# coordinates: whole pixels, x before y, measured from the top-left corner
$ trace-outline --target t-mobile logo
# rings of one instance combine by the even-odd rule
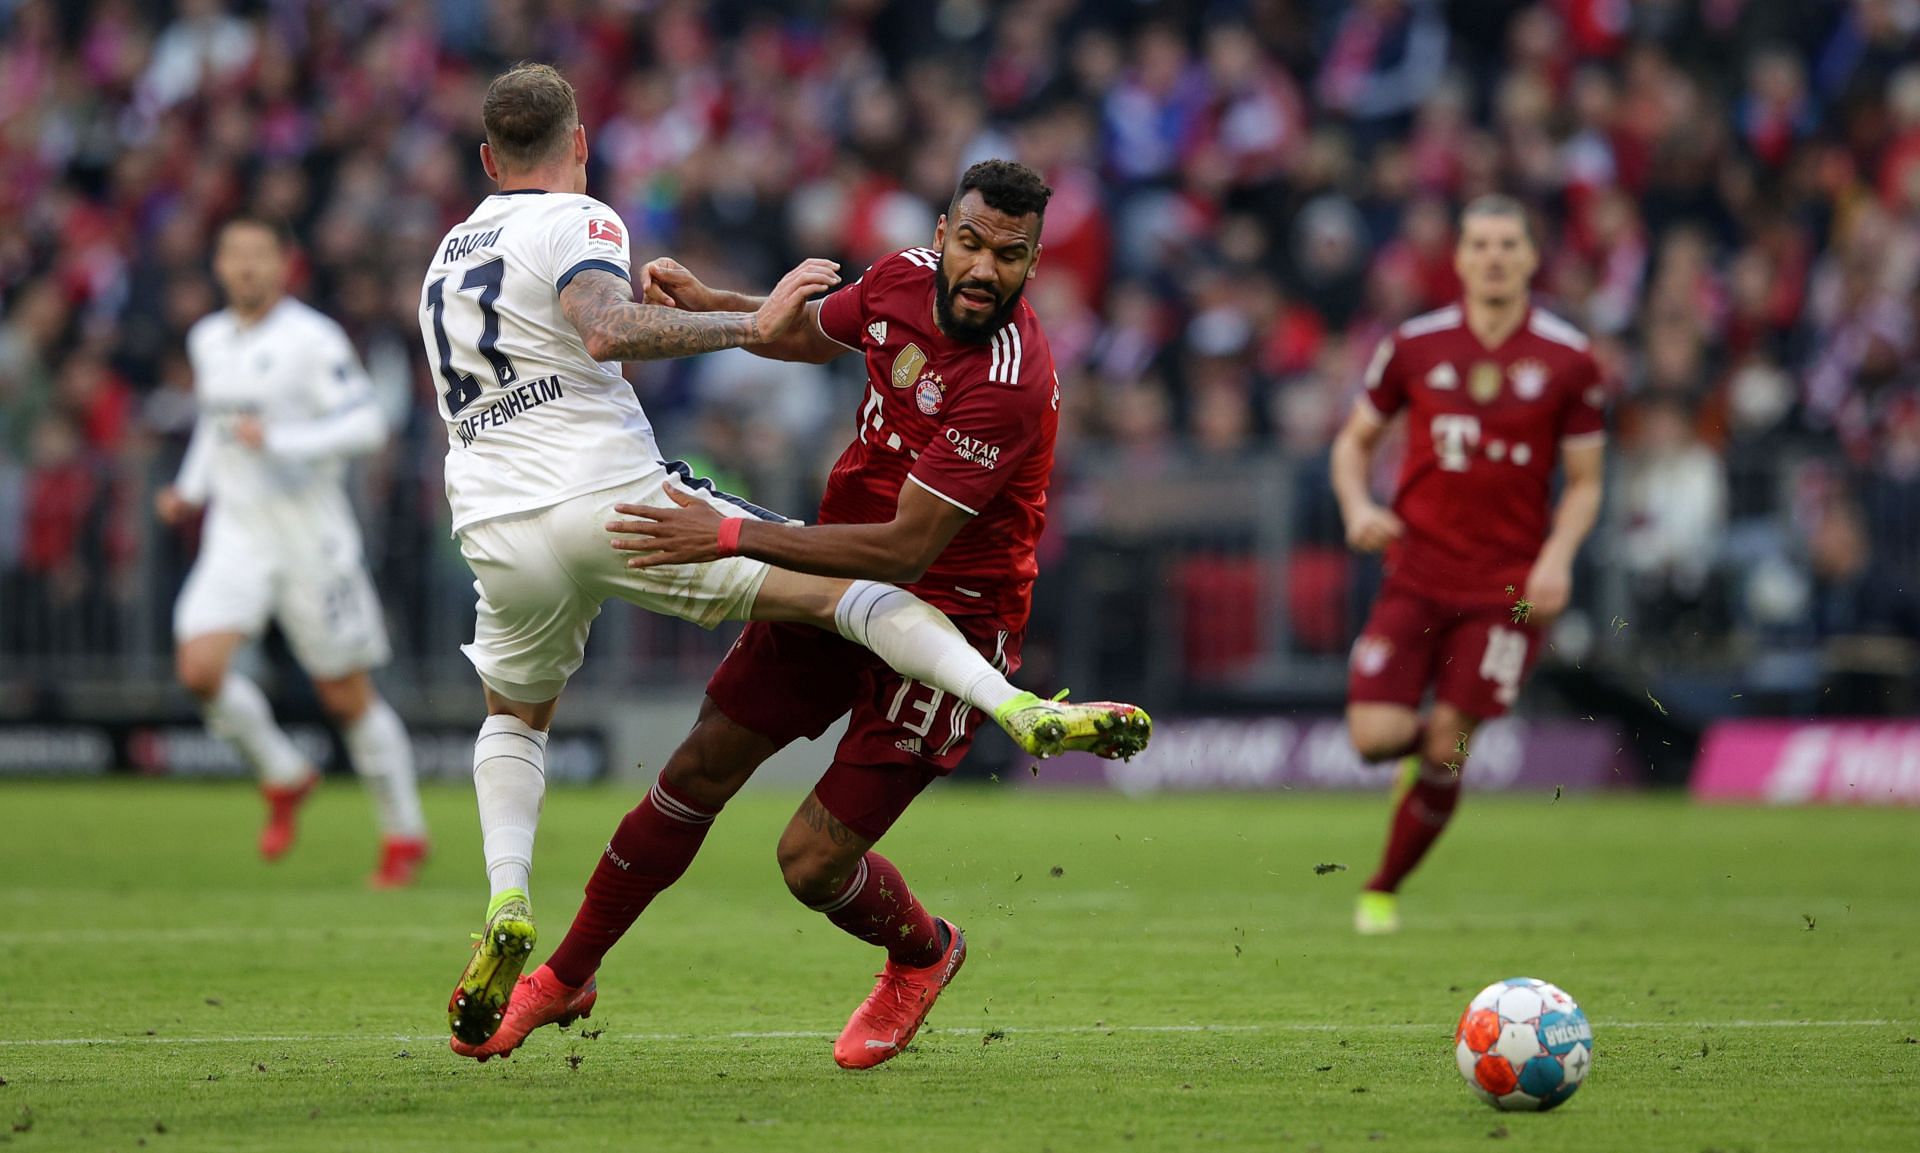
[[[1470,461],[1470,451],[1479,444],[1482,426],[1478,417],[1468,414],[1447,413],[1434,416],[1431,422],[1430,433],[1439,466],[1446,471],[1467,471]]]

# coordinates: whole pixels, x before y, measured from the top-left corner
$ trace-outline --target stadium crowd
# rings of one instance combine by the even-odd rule
[[[287,219],[303,242],[299,293],[349,328],[402,431],[368,479],[376,565],[403,621],[448,556],[436,461],[443,447],[415,319],[425,250],[487,190],[475,154],[481,91],[493,72],[521,58],[555,61],[578,87],[593,146],[593,189],[629,221],[635,254],[671,253],[714,283],[762,288],[799,257],[828,254],[854,267],[895,247],[925,242],[961,168],[991,154],[1036,165],[1054,186],[1041,274],[1028,291],[1050,334],[1064,388],[1063,465],[1114,455],[1146,467],[1287,449],[1319,508],[1303,531],[1338,542],[1330,495],[1312,487],[1374,343],[1400,321],[1450,299],[1452,211],[1474,193],[1507,189],[1537,210],[1550,306],[1592,333],[1617,390],[1616,486],[1603,563],[1623,568],[1647,645],[1728,652],[1732,637],[1787,651],[1854,634],[1920,635],[1920,0],[1233,0],[1191,5],[1053,0],[826,0],[787,6],[738,0],[175,0],[0,0],[0,539],[9,653],[78,605],[151,594],[150,573],[178,566],[184,545],[152,527],[143,497],[173,466],[194,412],[182,335],[218,302],[207,268],[210,230],[242,208]],[[631,370],[665,443],[764,493],[796,458],[823,463],[839,450],[852,393],[835,375],[728,354]],[[767,498],[806,508],[804,489]]]

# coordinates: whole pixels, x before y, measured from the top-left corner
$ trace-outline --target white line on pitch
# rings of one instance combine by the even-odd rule
[[[993,1030],[977,1027],[929,1027],[926,1034],[981,1035],[990,1032],[1035,1035],[1091,1035],[1121,1033],[1332,1033],[1382,1031],[1445,1034],[1450,1027],[1444,1023],[1388,1023],[1342,1024],[1288,1022],[1261,1024],[1203,1024],[1008,1026]],[[78,1038],[0,1039],[0,1048],[73,1046],[325,1043],[396,1043],[419,1044],[444,1041],[443,1035],[318,1034],[259,1034],[211,1036],[170,1036],[156,1035]],[[1731,1020],[1601,1021],[1596,1028],[1602,1033],[1609,1029],[1686,1029],[1691,1030],[1886,1027],[1904,1023],[1891,1019],[1798,1020],[1792,1019],[1735,1019]],[[681,1041],[831,1039],[836,1034],[802,1029],[713,1033],[615,1033],[617,1039],[637,1041]]]

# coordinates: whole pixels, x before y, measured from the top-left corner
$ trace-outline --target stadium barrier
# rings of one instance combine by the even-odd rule
[[[1080,451],[1064,462],[1055,480],[1021,682],[1143,702],[1160,715],[1309,715],[1337,711],[1345,689],[1347,652],[1382,579],[1377,560],[1348,553],[1327,486],[1325,452],[1265,449],[1225,459],[1170,446],[1159,452]],[[1685,604],[1641,589],[1622,500],[1612,503],[1576,573],[1574,605],[1557,627],[1529,700],[1574,716],[1595,711],[1595,679],[1612,678],[1634,701],[1669,702],[1689,732],[1673,738],[1676,781],[1693,761],[1692,735],[1734,709],[1749,715],[1806,715],[1828,706],[1850,715],[1908,715],[1919,691],[1910,652],[1862,670],[1856,651],[1817,634],[1788,596],[1781,620],[1750,620],[1752,591],[1735,580]],[[189,715],[190,703],[172,680],[171,609],[194,553],[191,529],[165,530],[149,514],[154,489],[175,473],[167,453],[96,463],[93,505],[69,511],[72,555],[50,558],[24,546],[21,527],[0,514],[0,722],[176,721]],[[466,723],[474,711],[475,677],[458,647],[472,636],[472,579],[448,535],[435,455],[394,451],[357,469],[353,491],[392,637],[395,661],[379,675],[382,690],[412,725]],[[579,714],[613,731],[633,705],[694,699],[737,633],[733,625],[711,632],[613,604],[595,625],[586,664],[569,687],[570,714],[588,691],[604,693],[611,711]],[[1729,468],[1739,529],[1717,553],[1730,574],[1801,581],[1759,560],[1779,550],[1781,510],[1798,503],[1805,462],[1785,453]],[[1920,485],[1913,500],[1863,499],[1874,547],[1900,572],[1920,561]],[[261,681],[289,721],[318,719],[303,680],[270,655]],[[798,461],[781,484],[754,486],[805,507]],[[1587,676],[1572,697],[1543,692],[1571,668]],[[615,738],[615,764],[659,742],[653,733],[644,745]],[[1608,714],[1634,728],[1630,714],[1609,704]],[[0,506],[9,485],[0,467]]]
[[[1717,723],[1709,729],[1691,784],[1692,796],[1708,802],[1760,802],[1776,805],[1838,804],[1843,805],[1920,805],[1920,722],[1741,720]]]
[[[1064,756],[1012,776],[1020,785],[1039,788],[1105,788],[1132,795],[1182,791],[1369,790],[1387,787],[1398,763],[1367,764],[1353,751],[1341,717],[1158,718],[1153,744],[1131,762],[1103,761],[1081,753]],[[1579,792],[1639,788],[1646,782],[1646,768],[1621,728],[1610,723],[1506,718],[1487,723],[1476,735],[1463,771],[1468,787],[1476,791]]]
[[[116,721],[89,723],[0,723],[0,777],[101,777],[117,773],[186,778],[241,778],[252,774],[235,749],[197,724],[152,724]],[[596,729],[562,725],[551,736],[545,758],[546,778],[553,783],[586,784],[606,778],[610,762],[607,735]],[[472,774],[474,727],[436,726],[410,728],[417,772],[422,780],[466,781]],[[343,752],[330,729],[313,724],[290,724],[285,731],[297,748],[324,772],[350,772]]]

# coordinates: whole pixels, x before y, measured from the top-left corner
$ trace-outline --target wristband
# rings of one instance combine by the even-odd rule
[[[739,555],[741,533],[745,522],[743,518],[728,517],[722,520],[717,533],[717,546],[720,557],[730,557]]]

